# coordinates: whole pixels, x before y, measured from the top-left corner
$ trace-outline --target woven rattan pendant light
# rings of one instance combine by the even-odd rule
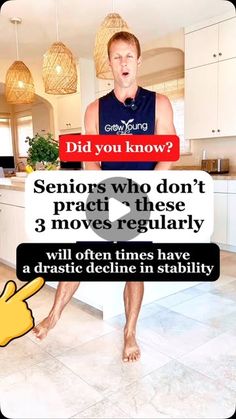
[[[21,23],[22,20],[19,18],[11,18],[10,20],[15,26],[16,50],[17,60],[11,65],[6,74],[5,87],[5,94],[7,102],[11,104],[25,104],[34,102],[35,97],[35,93],[33,79],[30,71],[26,65],[21,61],[19,60],[18,39],[17,25]]]
[[[58,19],[58,13],[57,0],[56,1],[56,20],[57,42],[53,43],[49,49],[44,55],[43,64],[43,80],[46,93],[50,94],[59,95],[75,93],[77,90],[77,74],[76,63],[72,53],[62,42],[59,42]]]
[[[104,79],[113,79],[113,76],[109,66],[107,52],[107,44],[109,40],[116,32],[123,31],[130,31],[127,24],[118,13],[114,13],[114,0],[112,6],[113,11],[107,15],[99,29],[96,35],[95,41],[94,56],[95,65],[97,78]]]

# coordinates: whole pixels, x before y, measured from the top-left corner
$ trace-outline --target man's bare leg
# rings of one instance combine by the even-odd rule
[[[124,340],[123,361],[127,362],[132,361],[137,361],[140,357],[140,350],[136,340],[136,325],[142,302],[144,290],[144,282],[126,282],[124,293],[124,301],[126,318],[126,322],[124,330]]]
[[[56,291],[55,297],[52,309],[50,311],[47,317],[38,324],[33,330],[35,337],[41,340],[45,338],[50,330],[55,326],[59,319],[63,310],[68,303],[71,299],[79,286],[80,282],[60,282]]]

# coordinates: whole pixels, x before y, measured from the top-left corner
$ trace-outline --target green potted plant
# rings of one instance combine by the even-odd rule
[[[59,163],[58,156],[59,158],[59,146],[57,141],[53,138],[52,134],[48,133],[47,135],[43,136],[36,134],[33,138],[27,137],[26,140],[29,144],[28,155],[27,162],[26,171],[31,172],[29,171],[35,170],[39,168],[49,170],[56,169]]]

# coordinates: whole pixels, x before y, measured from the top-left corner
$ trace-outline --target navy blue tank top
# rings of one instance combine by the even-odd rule
[[[99,134],[106,135],[112,135],[116,134],[121,135],[126,134],[151,135],[155,134],[155,113],[156,93],[139,87],[135,99],[135,105],[136,109],[134,110],[130,107],[125,107],[125,105],[117,99],[113,91],[104,96],[99,99]],[[101,165],[102,170],[153,170],[157,162],[126,162],[102,162]]]

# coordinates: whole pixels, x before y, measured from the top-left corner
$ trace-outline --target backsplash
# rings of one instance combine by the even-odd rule
[[[199,166],[201,163],[203,150],[206,150],[206,159],[217,158],[230,158],[230,172],[236,172],[236,137],[226,137],[224,138],[218,138],[198,140],[191,140],[191,155],[181,156],[178,162],[175,163],[175,166],[180,166],[187,165],[189,166],[194,165]]]

